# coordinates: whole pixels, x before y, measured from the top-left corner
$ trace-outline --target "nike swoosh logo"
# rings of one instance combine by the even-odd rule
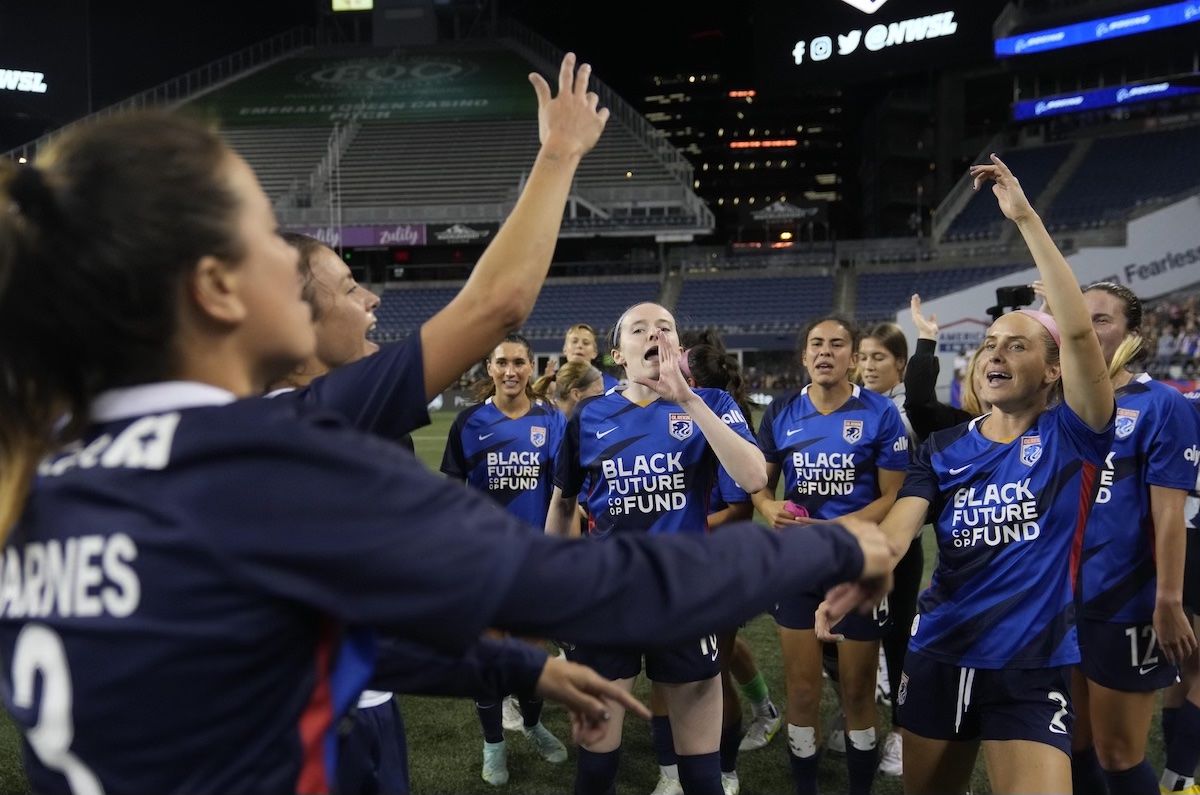
[[[797,433],[802,432],[802,427],[797,429],[793,429],[786,432],[786,436],[789,437]]]
[[[494,433],[489,433],[487,434],[483,434],[479,435],[479,441],[484,441],[494,435]]]
[[[613,428],[602,432],[596,432],[597,439],[601,439],[615,431],[619,429]]]
[[[962,473],[973,466],[969,464],[961,467],[949,469],[949,474],[953,476]]]
[[[1148,667],[1139,667],[1139,675],[1145,675],[1151,672],[1156,669],[1160,665],[1156,664]]]

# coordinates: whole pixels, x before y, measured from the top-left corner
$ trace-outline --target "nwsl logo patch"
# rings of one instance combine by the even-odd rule
[[[1040,436],[1026,436],[1021,438],[1020,459],[1023,464],[1027,466],[1031,466],[1037,462],[1041,456],[1043,448]]]
[[[692,418],[686,413],[670,413],[668,419],[668,424],[670,435],[678,440],[683,441],[691,437],[694,427]]]
[[[864,424],[862,420],[844,420],[843,427],[843,437],[846,442],[850,444],[855,444],[860,441],[863,435],[863,426]]]
[[[532,445],[539,448],[545,446],[547,435],[547,430],[545,427],[537,426],[532,426],[530,430],[530,440]]]
[[[1129,437],[1133,433],[1138,416],[1140,412],[1137,410],[1118,408],[1116,413],[1115,422],[1115,432],[1116,438],[1124,439]]]

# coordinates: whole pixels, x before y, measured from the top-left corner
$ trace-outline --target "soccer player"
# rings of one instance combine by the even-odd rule
[[[891,617],[891,626],[882,639],[882,651],[892,718],[892,728],[885,739],[880,756],[879,772],[893,776],[902,776],[902,739],[893,689],[900,679],[908,638],[908,631],[916,611],[916,602],[924,571],[923,547],[919,535],[912,542],[895,570],[893,588],[887,599]],[[870,328],[862,337],[858,351],[859,370],[863,383],[869,390],[890,398],[898,410],[905,427],[911,450],[915,450],[917,441],[905,409],[906,395],[904,378],[908,362],[908,345],[902,330],[895,323],[881,323]]]
[[[707,529],[707,504],[719,464],[744,488],[758,490],[765,480],[765,465],[741,410],[726,392],[714,389],[690,389],[681,370],[679,341],[673,315],[657,303],[642,303],[628,308],[612,329],[613,359],[624,368],[629,382],[624,391],[612,391],[581,403],[570,421],[555,475],[555,490],[546,524],[547,533],[566,536],[575,531],[575,498],[588,477],[589,537],[602,547],[619,538],[634,535],[703,535]],[[682,790],[690,795],[722,795],[719,753],[722,703],[716,636],[712,633],[675,646],[646,650],[628,642],[621,648],[579,644],[567,653],[630,690],[645,658],[648,679],[664,688]],[[622,732],[621,720],[613,720],[604,739],[581,746],[575,789],[581,795],[607,793],[615,786]],[[718,621],[709,626],[709,633],[728,625]]]
[[[1200,651],[1194,651],[1180,666],[1181,681],[1164,691],[1162,715],[1163,736],[1166,754],[1163,775],[1159,781],[1162,792],[1178,792],[1200,795],[1200,787],[1195,780],[1195,772],[1200,759]],[[1185,608],[1191,612],[1194,632],[1200,633],[1200,475],[1186,500],[1187,545],[1183,601]],[[1200,433],[1193,433],[1189,450],[1193,458],[1200,458]],[[1184,396],[1200,412],[1200,392],[1192,391]]]
[[[332,720],[362,690],[369,672],[330,667],[339,625],[377,626],[443,653],[462,654],[488,625],[594,643],[692,638],[713,621],[735,623],[794,587],[767,562],[780,556],[808,581],[878,575],[886,545],[872,527],[826,528],[814,553],[799,537],[771,537],[746,524],[737,539],[621,539],[604,550],[584,550],[535,535],[481,496],[428,474],[400,447],[353,431],[337,413],[309,409],[304,400],[259,400],[264,389],[315,352],[312,311],[301,295],[296,251],[278,237],[271,207],[249,168],[210,131],[179,117],[153,114],[109,117],[63,135],[30,167],[3,166],[0,224],[0,521],[6,540],[0,635],[4,704],[26,737],[25,770],[38,792],[323,791],[329,787]],[[506,223],[548,260],[575,164],[597,138],[603,120],[567,58],[554,104],[538,78],[544,144],[527,186],[534,194]],[[590,698],[579,728],[586,740],[604,723],[605,704]]]
[[[680,365],[689,387],[721,389],[727,391],[747,419],[752,416],[752,409],[736,357],[728,354],[719,336],[710,329],[701,332],[685,334],[681,341],[686,346],[681,355]],[[741,787],[736,770],[737,756],[742,740],[741,706],[731,673],[737,635],[736,630],[717,634],[723,702],[720,748],[721,780],[725,795],[737,795]],[[681,792],[674,744],[668,716],[664,688],[655,684],[651,689],[652,737],[660,768],[660,779],[651,795],[675,795]],[[753,510],[750,496],[728,476],[723,467],[719,467],[709,502],[708,527],[710,531],[732,522],[752,518]],[[774,721],[763,728],[773,735],[782,719],[769,698],[748,646],[743,642],[744,650],[738,671],[743,674],[742,681],[751,682],[757,678],[762,687],[762,699],[752,700],[756,722],[765,711],[767,721]]]
[[[605,390],[602,372],[589,362],[570,361],[560,367],[552,373],[542,376],[532,387],[534,394],[544,400],[553,400],[554,404],[564,416],[570,417],[578,403],[585,398],[602,394]]]
[[[1196,437],[1195,413],[1180,393],[1131,368],[1141,357],[1141,301],[1128,287],[1102,281],[1084,288],[1084,299],[1108,366],[1116,397],[1115,439],[1092,493],[1093,506],[1084,538],[1079,586],[1078,635],[1083,664],[1074,672],[1072,699],[1077,714],[1071,752],[1075,792],[1097,791],[1105,778],[1111,793],[1157,795],[1158,780],[1144,755],[1157,692],[1177,680],[1177,668],[1197,647],[1182,601],[1186,542],[1184,502],[1197,477],[1197,467],[1187,454]]]
[[[598,348],[596,331],[588,323],[577,323],[569,328],[564,336],[562,356],[566,363],[594,364],[598,359]],[[622,383],[607,372],[602,372],[603,392],[618,386]],[[562,365],[559,365],[558,360],[552,359],[549,363],[546,371],[542,378],[552,377]],[[549,383],[553,389],[552,396],[557,397],[557,382],[552,379]]]
[[[932,434],[913,460],[897,502],[882,524],[897,549],[906,549],[932,509],[940,554],[931,585],[920,597],[903,674],[896,693],[904,735],[903,780],[907,793],[960,792],[966,789],[981,744],[994,793],[1064,793],[1071,789],[1070,740],[1072,718],[1068,672],[1080,659],[1074,624],[1074,595],[1091,489],[1113,443],[1114,396],[1104,357],[1077,281],[1008,167],[993,154],[990,163],[970,169],[976,189],[991,180],[1002,213],[1017,226],[1032,254],[1055,316],[1024,309],[1000,317],[988,330],[976,367],[981,399],[990,403],[991,412],[966,424]],[[858,598],[853,587],[833,591],[819,610],[818,629],[822,637],[833,637],[827,626]],[[1053,400],[1061,384],[1062,401]]]
[[[877,522],[893,504],[908,463],[908,434],[892,400],[850,382],[858,344],[858,331],[850,320],[832,315],[810,323],[801,338],[801,360],[812,380],[808,386],[774,400],[763,415],[758,438],[768,462],[768,486],[753,495],[755,506],[771,525],[778,527],[853,516]],[[815,611],[822,595],[814,593],[782,602],[775,607],[786,675],[789,756],[797,793],[804,795],[817,792],[818,730],[822,684],[822,647],[814,632]],[[847,735],[846,751],[851,795],[870,792],[878,761],[875,698],[880,642],[891,623],[886,601],[869,616],[847,616],[840,632],[851,639],[838,648],[838,674]],[[780,474],[784,474],[785,500],[774,499]],[[799,518],[787,508],[798,505],[805,512]]]
[[[552,473],[565,428],[565,418],[556,408],[534,398],[530,383],[533,357],[529,341],[513,332],[488,355],[486,362],[487,379],[478,396],[482,401],[458,414],[450,430],[441,467],[443,473],[485,493],[532,528],[543,527],[552,490]],[[484,737],[482,779],[495,787],[508,783],[509,776],[500,700],[475,701]],[[517,693],[523,720],[522,733],[531,741],[544,760],[557,764],[568,757],[563,744],[541,723],[542,701],[534,692]]]
[[[921,311],[921,298],[915,293],[910,300],[911,317],[918,333],[918,340],[914,351],[906,366],[904,378],[905,390],[904,415],[918,441],[923,442],[932,432],[953,427],[980,415],[985,409],[981,406],[977,395],[979,386],[974,375],[976,362],[983,349],[976,350],[970,359],[962,389],[962,408],[942,403],[937,399],[936,388],[940,370],[940,362],[937,355],[938,324],[935,315],[925,316]]]

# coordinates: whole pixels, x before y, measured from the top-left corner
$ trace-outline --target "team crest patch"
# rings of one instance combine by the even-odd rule
[[[907,674],[902,673],[900,682],[896,697],[898,705],[904,705],[906,701],[908,688],[909,678]]]
[[[864,424],[862,420],[852,420],[846,419],[843,424],[843,437],[846,442],[850,444],[855,444],[860,441],[863,435],[863,426]]]
[[[692,418],[686,413],[670,413],[668,420],[669,431],[671,436],[681,441],[687,440],[692,435],[694,426]]]
[[[1118,408],[1116,413],[1115,422],[1115,434],[1117,438],[1123,439],[1128,437],[1133,433],[1137,418],[1140,412],[1136,410],[1122,408]]]
[[[536,447],[542,447],[545,445],[547,436],[547,428],[540,426],[532,426],[530,430],[530,440],[532,445]]]
[[[1020,457],[1021,462],[1027,466],[1031,466],[1039,460],[1043,449],[1042,443],[1040,436],[1026,436],[1021,438]]]

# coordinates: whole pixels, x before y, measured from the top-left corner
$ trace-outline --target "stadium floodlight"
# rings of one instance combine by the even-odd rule
[[[332,6],[332,11],[336,12],[353,11],[369,11],[373,10],[374,0],[331,0]]]

